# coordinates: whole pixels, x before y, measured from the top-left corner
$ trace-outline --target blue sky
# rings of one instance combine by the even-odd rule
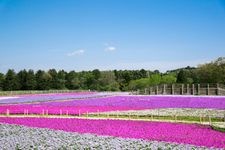
[[[92,70],[96,68],[102,70],[125,69],[140,69],[142,68],[152,70],[158,69],[162,71],[183,67],[188,65],[192,66],[211,61],[220,56],[225,56],[225,0],[0,0],[0,72],[6,72],[10,67],[17,71],[22,69],[47,70],[51,68],[79,71],[84,70]]]

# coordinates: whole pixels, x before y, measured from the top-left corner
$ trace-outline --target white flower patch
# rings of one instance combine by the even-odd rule
[[[206,109],[188,108],[164,108],[160,109],[154,109],[136,110],[120,111],[102,112],[100,114],[118,115],[132,115],[147,116],[151,115],[158,116],[175,116],[173,115],[180,116],[191,116],[196,117],[203,116],[220,117],[224,117],[225,111],[225,110],[211,109]],[[97,113],[92,113],[95,114]]]

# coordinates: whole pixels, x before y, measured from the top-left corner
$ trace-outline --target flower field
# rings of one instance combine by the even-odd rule
[[[43,102],[50,101],[63,100],[76,99],[80,99],[96,97],[103,97],[107,95],[108,95],[108,93],[104,93],[86,92],[78,92],[74,93],[65,93],[47,94],[30,94],[22,95],[11,97],[0,97],[0,104],[15,104],[26,103]]]
[[[70,132],[87,133],[95,134],[100,135],[106,135],[125,138],[132,138],[149,140],[164,141],[169,142],[189,144],[193,145],[210,147],[221,148],[225,148],[225,133],[221,133],[217,131],[212,130],[210,127],[198,125],[176,124],[172,123],[154,122],[132,121],[110,120],[98,120],[76,119],[66,119],[32,118],[0,118],[0,122],[12,124],[23,125],[31,127],[48,128],[57,130],[61,130]]]
[[[102,94],[98,97],[96,93],[91,95],[93,98],[89,98],[90,94],[85,95],[61,94],[63,95],[57,94],[36,96],[31,96],[29,101],[29,96],[13,99],[9,99],[1,100],[0,102],[4,102],[9,104],[0,105],[0,114],[6,114],[7,110],[11,114],[24,114],[25,111],[28,111],[29,114],[41,114],[44,112],[55,115],[56,114],[65,114],[76,115],[85,113],[89,112],[106,112],[110,111],[133,110],[153,109],[164,108],[197,108],[204,109],[202,108],[212,109],[216,109],[225,110],[225,98],[223,97],[179,97],[157,96],[159,97],[151,96],[103,96],[102,98]],[[30,102],[29,104],[19,104],[25,102],[23,101]],[[38,98],[39,102],[36,103]],[[77,99],[79,98],[84,97],[81,99]],[[14,104],[16,101],[17,105]]]
[[[173,123],[158,121],[144,120],[146,121],[127,119],[122,120],[106,118],[105,119],[95,118],[100,114],[123,115],[127,114],[145,116],[151,115],[158,116],[178,115],[183,116],[204,116],[220,117],[223,119],[225,111],[225,97],[165,96],[140,96],[122,95],[106,93],[88,93],[44,94],[26,95],[11,97],[4,97],[0,99],[0,131],[4,126],[4,130],[0,136],[6,140],[9,136],[5,128],[13,128],[11,133],[14,134],[14,128],[18,132],[23,132],[17,130],[22,128],[34,134],[37,132],[41,134],[41,138],[51,141],[51,137],[46,138],[45,134],[59,134],[63,136],[68,136],[70,143],[65,142],[61,138],[57,147],[61,148],[64,146],[72,148],[74,146],[82,149],[80,144],[71,139],[70,136],[75,136],[82,140],[91,138],[92,143],[89,144],[91,149],[104,149],[104,146],[108,146],[105,149],[111,149],[110,146],[114,147],[116,146],[112,143],[116,141],[118,145],[123,146],[117,149],[123,149],[127,144],[134,145],[128,149],[145,149],[157,147],[164,147],[168,146],[176,149],[189,149],[193,148],[200,149],[205,149],[209,148],[216,149],[220,149],[225,148],[225,133],[214,130],[209,125],[195,124],[187,124],[175,122]],[[44,142],[40,144],[50,150],[52,146],[48,147],[49,143]],[[105,139],[106,143],[98,144],[100,139]],[[32,142],[33,148],[38,145],[36,141]],[[90,115],[88,118],[84,115],[87,113]],[[45,149],[42,146],[37,149]],[[39,116],[28,116],[35,114]],[[15,143],[10,145],[16,146]],[[53,119],[50,115],[54,115]],[[18,141],[18,139],[13,140]]]
[[[1,138],[0,143],[0,149],[15,149],[15,147],[19,149],[33,149],[44,150],[48,149],[53,150],[57,149],[60,150],[66,149],[81,150],[86,149],[109,150],[117,150],[124,149],[135,150],[140,149],[144,150],[151,149],[155,150],[156,149],[162,149],[185,150],[190,149],[195,150],[193,149],[205,150],[208,148],[204,147],[200,147],[192,145],[186,144],[178,144],[165,142],[155,141],[151,141],[140,139],[123,138],[110,136],[103,136],[92,134],[82,134],[74,132],[66,132],[57,130],[53,130],[45,128],[37,128],[22,126],[6,124],[0,124],[0,134]]]
[[[124,107],[128,107],[133,108],[133,107],[145,109],[154,108],[208,108],[225,109],[225,97],[189,97],[179,96],[175,97],[167,96],[111,96],[113,97],[98,98],[94,99],[78,100],[74,101],[58,102],[51,102],[41,103],[41,105],[56,106],[60,105],[61,106],[75,106],[79,105],[86,106],[103,106]]]
[[[160,108],[158,109],[150,109],[138,110],[118,111],[102,112],[98,114],[115,115],[131,115],[136,116],[134,115],[143,116],[151,116],[151,115],[155,116],[159,115],[157,116],[192,116],[196,117],[203,116],[208,117],[206,116],[217,117],[223,118],[225,114],[225,110],[218,109],[198,108]],[[95,113],[94,113],[92,114],[97,114]]]

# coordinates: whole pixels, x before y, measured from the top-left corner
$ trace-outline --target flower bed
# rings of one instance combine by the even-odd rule
[[[225,148],[225,133],[218,132],[213,130],[208,126],[199,125],[191,124],[171,123],[155,122],[133,121],[109,120],[97,120],[75,119],[61,119],[57,118],[53,119],[47,118],[0,118],[0,122],[5,123],[23,125],[31,127],[48,128],[57,130],[61,130],[71,132],[86,133],[90,133],[100,135],[106,135],[118,137],[128,138],[132,138],[150,140],[162,141],[179,143],[192,144],[198,146],[202,146],[218,148]]]
[[[89,113],[106,112],[111,111],[115,111],[122,110],[120,111],[126,110],[130,110],[131,108],[129,107],[122,107],[104,106],[48,106],[42,105],[44,106],[38,105],[3,105],[5,106],[0,106],[0,114],[4,115],[9,114],[37,114],[39,115],[45,113],[43,114],[56,115],[76,115]],[[131,109],[136,110],[139,108],[134,108],[134,107]]]
[[[79,100],[60,102],[50,102],[42,103],[39,105],[58,106],[104,106],[123,107],[127,107],[134,108],[134,107],[146,109],[153,108],[210,108],[221,109],[225,109],[225,97],[218,98],[208,97],[178,97],[180,96],[175,97],[163,96],[159,97],[151,96],[141,96],[143,97],[137,96],[114,96],[112,97],[97,98],[93,99]]]
[[[77,92],[75,93],[63,93],[45,94],[32,94],[22,95],[11,97],[0,97],[0,104],[16,104],[25,103],[42,102],[50,101],[61,100],[78,99],[90,98],[95,97],[102,97],[108,95],[106,94],[91,92]]]
[[[122,110],[139,110],[147,109],[170,108],[201,108],[214,109],[218,109],[225,110],[225,97],[219,97],[215,98],[211,97],[179,97],[157,96],[159,97],[153,96],[122,96],[100,97],[94,98],[92,97],[96,96],[96,94],[88,95],[82,95],[84,97],[91,96],[92,98],[87,99],[77,100],[69,100],[65,101],[53,102],[52,101],[59,99],[64,100],[77,97],[81,95],[61,94],[53,95],[44,98],[47,98],[39,101],[45,101],[51,98],[51,102],[46,102],[34,103],[30,104],[4,105],[0,106],[0,113],[5,115],[8,109],[10,114],[23,114],[26,109],[31,114],[40,114],[44,111],[49,113],[47,114],[60,114],[60,112],[66,114],[77,115],[80,111],[80,113],[93,112],[102,112]],[[37,100],[37,96],[26,96],[26,101],[34,101],[33,97]],[[23,99],[17,100],[17,103],[23,101]],[[7,99],[8,102],[13,100]]]
[[[199,147],[187,144],[180,144],[170,143],[155,141],[150,141],[138,139],[123,138],[107,136],[102,136],[91,134],[83,134],[67,132],[48,129],[28,127],[15,125],[5,124],[0,124],[0,134],[1,138],[0,143],[0,149],[34,149],[43,150],[50,149],[54,150],[55,149],[79,149],[83,150],[84,149],[101,150],[124,149],[134,150],[141,149],[175,149],[179,150],[196,149],[200,149],[202,150],[207,148],[203,147]]]
[[[200,117],[198,116],[206,117],[210,116],[211,117],[217,117],[224,118],[225,113],[225,109],[223,110],[216,109],[200,108],[161,108],[159,109],[153,109],[135,110],[119,111],[101,112],[100,114],[118,115],[130,115],[147,116],[152,116],[150,115],[159,116],[189,116]],[[92,114],[97,114],[95,113],[94,113]]]

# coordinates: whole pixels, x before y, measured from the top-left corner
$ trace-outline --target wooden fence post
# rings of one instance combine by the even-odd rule
[[[187,84],[187,94],[191,94],[189,92],[189,84]]]
[[[184,93],[184,84],[182,84],[181,87],[181,95],[185,94]]]
[[[79,109],[78,115],[80,118],[81,114]]]
[[[219,84],[217,82],[216,89],[216,94],[219,95],[220,95],[219,86]]]
[[[200,89],[200,84],[198,84],[198,95],[200,95],[201,94]]]
[[[174,84],[172,84],[171,87],[171,94],[174,95]]]
[[[158,86],[156,86],[156,95],[158,95]]]
[[[192,95],[195,95],[195,87],[193,83],[192,86]]]
[[[141,94],[140,93],[140,90],[138,88],[137,90],[137,95]]]
[[[166,92],[166,86],[167,85],[163,84],[163,93],[165,96]]]
[[[149,93],[151,96],[152,92],[152,87],[150,87],[149,89]]]
[[[209,93],[210,89],[209,88],[209,84],[207,84],[207,95],[211,94]]]

